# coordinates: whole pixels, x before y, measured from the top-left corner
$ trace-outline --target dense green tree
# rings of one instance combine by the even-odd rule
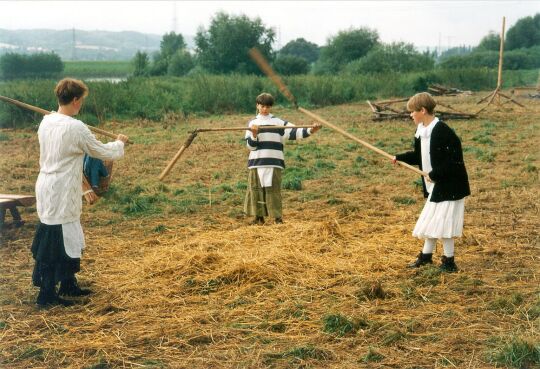
[[[434,58],[429,52],[423,53],[416,51],[413,44],[400,42],[386,45],[381,45],[374,48],[365,56],[357,60],[350,63],[345,69],[351,73],[365,73],[408,72],[427,71],[433,69],[435,63]]]
[[[14,53],[9,53],[5,54],[0,57],[0,70],[4,79],[30,78],[55,78],[60,75],[64,68],[64,64],[58,55],[53,52],[49,53],[40,53],[27,55]]]
[[[279,55],[275,60],[273,64],[274,68],[278,74],[286,75],[290,75],[307,74],[309,71],[309,66],[308,62],[305,58],[292,55]]]
[[[178,50],[182,50],[186,48],[186,44],[182,35],[180,34],[175,34],[175,32],[165,33],[160,43],[160,54],[164,59],[169,60]]]
[[[328,40],[327,45],[322,48],[319,60],[314,67],[317,74],[329,74],[338,72],[344,68],[347,64],[364,56],[374,47],[379,44],[379,36],[376,30],[372,30],[368,28],[361,28],[357,29],[352,29],[345,31],[340,31],[336,36],[332,37]]]
[[[219,11],[213,18],[207,31],[201,27],[195,37],[197,57],[198,63],[205,69],[213,73],[231,73],[236,72],[261,74],[259,68],[249,59],[248,50],[256,46],[266,59],[272,60],[272,44],[276,35],[273,30],[264,26],[260,18],[253,20],[244,15],[234,17]]]
[[[164,75],[167,73],[168,67],[168,62],[166,58],[163,58],[160,52],[155,52],[152,57],[153,61],[149,69],[149,74],[153,76],[157,76]]]
[[[506,44],[505,48],[508,50],[523,48],[528,48],[540,45],[540,13],[534,14],[536,15],[519,19],[514,26],[508,29],[506,36]]]
[[[145,52],[137,51],[133,59],[134,69],[134,76],[144,76],[148,74],[149,62],[149,58],[147,53]]]
[[[310,63],[314,62],[319,58],[320,50],[319,46],[314,43],[307,41],[303,38],[298,38],[287,43],[284,47],[279,50],[279,55],[282,56],[286,55],[290,55],[306,59]]]
[[[153,76],[166,75],[170,69],[176,73],[180,73],[179,71],[186,66],[179,66],[187,60],[185,56],[183,57],[184,61],[183,62],[179,61],[180,56],[176,56],[186,53],[186,44],[182,35],[171,32],[164,35],[160,43],[160,51],[153,54],[153,63],[148,69],[148,74]],[[170,68],[170,63],[173,58],[176,58],[176,66]]]
[[[167,74],[174,76],[183,76],[187,74],[194,66],[194,62],[193,58],[189,52],[185,49],[181,49],[176,52],[171,58],[168,64],[168,69]]]
[[[499,51],[500,49],[500,35],[495,33],[492,30],[490,33],[482,38],[479,44],[476,48],[475,50],[480,51]]]

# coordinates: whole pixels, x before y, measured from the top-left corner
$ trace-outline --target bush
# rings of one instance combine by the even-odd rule
[[[194,66],[194,62],[192,57],[187,50],[183,49],[177,51],[171,58],[169,63],[168,68],[167,74],[174,76],[183,76],[187,74]]]
[[[498,68],[499,58],[499,53],[496,51],[476,51],[469,54],[452,56],[440,62],[439,68],[444,69],[483,68],[481,67],[494,68]],[[518,49],[507,51],[503,54],[503,69],[508,70],[514,70],[540,68],[540,46],[523,49]]]
[[[125,120],[137,118],[159,120],[168,113],[195,114],[254,113],[254,98],[264,90],[276,96],[276,105],[290,106],[289,102],[272,83],[269,79],[251,75],[210,75],[201,70],[192,70],[186,77],[131,77],[124,81],[117,83],[106,81],[88,82],[90,93],[81,113],[85,116],[95,116],[93,122],[105,120]],[[396,96],[409,96],[415,93],[419,85],[426,85],[432,81],[462,89],[477,90],[486,90],[496,87],[497,70],[484,68],[467,68],[465,69],[436,69],[429,72],[365,74],[341,74],[330,76],[301,75],[284,77],[284,82],[296,97],[299,104],[304,107],[324,106]],[[2,82],[2,95],[48,110],[54,110],[58,107],[53,90],[57,80],[19,81]],[[10,128],[23,127],[38,124],[42,116],[9,104],[0,103],[0,127]],[[538,77],[538,70],[506,71],[504,77],[504,87],[535,84]]]
[[[274,68],[278,74],[284,75],[288,75],[307,74],[309,71],[309,65],[305,58],[291,55],[284,55],[277,58],[274,62]]]
[[[0,68],[3,78],[7,80],[22,78],[55,78],[61,75],[64,68],[64,64],[58,55],[53,52],[49,53],[42,53],[26,55],[13,53],[9,53],[5,54],[0,57]]]
[[[347,65],[346,70],[350,73],[369,73],[406,72],[427,71],[433,69],[435,61],[431,55],[420,53],[414,49],[414,45],[401,42],[378,46],[373,49],[364,57],[352,62]]]

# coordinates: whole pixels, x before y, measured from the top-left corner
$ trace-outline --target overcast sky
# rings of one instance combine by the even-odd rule
[[[276,30],[278,48],[289,41],[301,37],[322,46],[329,37],[349,28],[367,27],[378,30],[382,42],[406,41],[419,46],[440,46],[444,48],[462,45],[475,45],[490,31],[501,32],[502,17],[506,15],[506,30],[519,19],[540,12],[540,1],[299,1],[264,1],[0,1],[0,28],[15,30],[40,28],[57,29],[109,30],[116,31],[127,30],[158,34],[173,31],[193,36],[201,26],[207,29],[213,16],[220,10],[233,15],[245,14],[251,18],[260,17],[265,25]]]

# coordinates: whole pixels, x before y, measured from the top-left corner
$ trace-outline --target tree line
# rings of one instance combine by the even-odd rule
[[[291,41],[279,50],[273,50],[276,35],[273,29],[264,25],[260,18],[251,19],[243,14],[237,16],[219,12],[212,19],[208,29],[201,28],[197,31],[194,50],[188,50],[183,35],[172,32],[163,35],[159,51],[151,55],[146,52],[138,51],[132,60],[135,76],[178,76],[208,74],[260,74],[259,68],[248,58],[247,50],[256,46],[280,75],[334,75],[338,73],[351,74],[424,72],[436,69],[491,68],[497,67],[500,36],[494,33],[487,34],[476,47],[462,46],[448,50],[440,55],[434,51],[419,52],[411,43],[399,42],[387,44],[380,41],[378,31],[364,27],[343,30],[330,37],[323,47],[301,38]],[[507,30],[503,68],[512,70],[540,68],[540,13],[519,20]],[[0,57],[0,71],[4,79],[31,78],[37,77],[54,78],[63,72],[63,63],[55,53],[46,53],[27,55],[9,53]]]
[[[138,52],[134,59],[135,75],[144,76],[170,75],[177,76],[202,73],[213,74],[259,74],[260,72],[249,59],[247,52],[251,47],[257,47],[266,58],[272,63],[275,70],[282,75],[310,74],[319,75],[332,75],[338,73],[374,73],[430,71],[435,68],[448,69],[485,67],[492,68],[497,66],[500,36],[494,33],[490,33],[484,37],[476,47],[460,47],[449,50],[439,55],[434,51],[419,52],[411,43],[399,42],[387,44],[381,42],[377,31],[364,27],[340,31],[328,39],[326,45],[321,47],[302,38],[291,41],[282,48],[275,51],[271,47],[275,39],[275,32],[261,22],[260,18],[251,19],[244,15],[234,16],[219,12],[212,20],[208,29],[200,28],[195,37],[196,46],[193,53],[188,52],[182,35],[172,32],[163,36],[159,52],[151,56],[143,52]],[[507,32],[503,67],[508,70],[540,68],[540,14],[519,19]]]

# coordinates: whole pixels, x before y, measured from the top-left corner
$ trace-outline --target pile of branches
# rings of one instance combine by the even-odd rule
[[[375,102],[367,101],[373,113],[372,120],[377,121],[383,120],[404,119],[410,119],[410,113],[406,110],[406,105],[402,105],[399,107],[391,106],[394,104],[407,102],[409,98],[402,98],[404,99],[387,100]],[[445,120],[454,119],[473,119],[478,115],[474,113],[465,113],[457,110],[451,106],[438,103],[439,106],[449,109],[448,111],[438,110],[436,115],[441,119]]]
[[[463,91],[459,89],[438,84],[433,84],[429,86],[428,87],[428,92],[435,96],[444,96],[442,95],[451,96],[455,96],[463,94],[468,94],[468,95],[472,94],[471,91]]]

